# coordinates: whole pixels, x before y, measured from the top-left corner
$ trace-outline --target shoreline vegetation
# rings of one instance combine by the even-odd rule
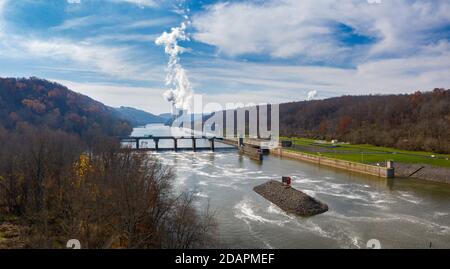
[[[128,248],[157,249],[166,248],[177,249],[200,248],[212,246],[214,241],[212,236],[215,226],[213,213],[209,208],[200,213],[194,206],[195,196],[190,192],[175,193],[172,184],[174,177],[172,170],[150,155],[122,148],[116,139],[106,136],[98,136],[94,148],[88,148],[80,138],[60,131],[27,129],[0,135],[0,230],[3,231],[0,238],[0,247],[51,249],[66,248],[66,242],[70,239],[78,239],[84,248]]]

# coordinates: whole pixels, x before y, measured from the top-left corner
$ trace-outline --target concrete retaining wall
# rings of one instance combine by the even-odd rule
[[[278,156],[283,157],[305,161],[316,164],[321,165],[342,169],[349,171],[361,173],[380,177],[385,178],[394,178],[394,169],[390,169],[385,167],[376,166],[363,164],[347,161],[318,156],[310,155],[299,152],[288,151],[281,149],[275,149],[271,150],[271,154]]]
[[[257,148],[256,148],[246,145],[239,147],[239,152],[255,160],[262,161],[263,159],[263,155],[261,150]]]

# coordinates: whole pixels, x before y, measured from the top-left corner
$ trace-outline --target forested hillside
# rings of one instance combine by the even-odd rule
[[[323,139],[337,139],[343,141],[360,144],[364,143],[410,150],[423,150],[441,153],[450,153],[450,90],[436,89],[431,92],[422,92],[418,91],[413,94],[393,95],[345,96],[331,99],[299,102],[283,104],[280,108],[280,126],[281,134],[285,136],[293,136]]]
[[[197,248],[209,246],[212,242],[210,234],[214,227],[213,217],[207,209],[199,214],[193,205],[194,195],[190,192],[172,194],[173,173],[170,168],[160,163],[159,160],[144,152],[137,152],[122,147],[116,136],[128,134],[131,130],[129,123],[117,117],[115,110],[89,98],[69,90],[64,86],[35,78],[27,79],[0,79],[0,248],[66,248],[67,239],[77,238],[84,248]]]
[[[44,127],[55,130],[61,130],[70,133],[74,133],[83,136],[92,135],[99,133],[106,135],[125,135],[131,132],[130,124],[126,121],[117,117],[114,110],[86,96],[74,92],[59,84],[35,78],[26,79],[4,78],[0,78],[0,126],[9,130],[25,125]]]

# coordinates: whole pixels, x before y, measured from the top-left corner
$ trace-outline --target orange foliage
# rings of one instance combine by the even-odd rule
[[[48,97],[55,98],[57,98],[61,96],[61,92],[57,89],[52,89],[54,90],[50,90],[48,93]]]
[[[26,84],[21,82],[17,82],[16,84],[16,88],[20,89],[18,90],[23,90],[27,88],[27,85]]]
[[[416,91],[413,95],[410,96],[410,102],[414,108],[418,106],[422,101],[423,100],[422,93],[420,91]]]
[[[82,116],[81,118],[79,115],[78,115],[74,113],[72,113],[68,115],[67,118],[71,121],[78,124],[83,122]]]
[[[348,130],[352,121],[352,118],[349,116],[344,116],[342,117],[341,117],[337,126],[337,132],[343,134]]]
[[[22,102],[22,104],[29,108],[35,112],[40,114],[45,112],[46,110],[46,106],[38,100],[26,99],[25,98]]]

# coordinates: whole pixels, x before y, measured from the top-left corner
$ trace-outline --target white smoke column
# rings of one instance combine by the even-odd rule
[[[170,33],[165,32],[155,41],[156,45],[165,47],[165,53],[169,55],[169,60],[167,70],[166,84],[171,87],[164,95],[167,101],[172,102],[177,109],[191,110],[192,96],[193,96],[192,87],[185,70],[180,63],[179,55],[183,53],[186,49],[178,45],[178,41],[189,41],[189,39],[185,32],[186,28],[190,23],[187,16],[185,16],[186,22],[181,23],[180,27],[172,28]]]
[[[311,101],[312,100],[317,96],[317,91],[315,90],[313,90],[309,92],[307,97],[307,101]]]

